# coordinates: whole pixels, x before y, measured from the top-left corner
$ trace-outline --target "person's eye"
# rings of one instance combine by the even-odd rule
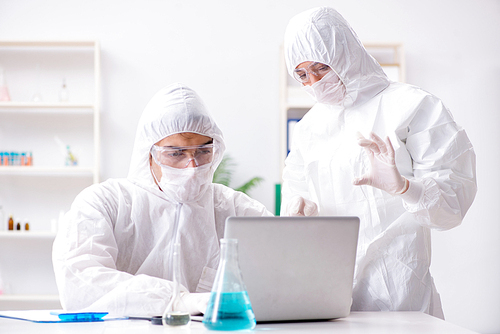
[[[167,156],[173,158],[178,158],[183,157],[185,153],[183,151],[179,150],[175,150],[173,151],[166,151]]]
[[[212,154],[212,148],[202,148],[198,149],[196,153],[199,154],[204,155],[208,154]]]
[[[305,80],[307,79],[307,75],[306,72],[297,72],[297,76],[300,78],[298,79]]]
[[[323,65],[321,66],[316,70],[320,73],[324,73],[329,71],[330,69],[330,67],[326,65]]]

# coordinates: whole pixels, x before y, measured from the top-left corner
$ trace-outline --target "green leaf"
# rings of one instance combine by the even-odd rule
[[[236,165],[233,161],[232,157],[226,154],[223,158],[221,162],[218,167],[214,173],[213,179],[213,183],[217,183],[230,187],[232,177],[234,168]],[[248,192],[262,182],[264,178],[258,177],[254,177],[243,185],[233,190],[242,192],[248,195]]]
[[[217,183],[222,184],[229,187],[230,181],[231,183],[232,175],[233,173],[232,168],[235,164],[233,162],[231,157],[227,155],[222,159],[222,160],[218,167],[214,173],[213,179],[213,183]]]
[[[262,182],[264,179],[260,177],[255,177],[243,185],[234,190],[242,192],[248,195],[248,192],[253,188]]]

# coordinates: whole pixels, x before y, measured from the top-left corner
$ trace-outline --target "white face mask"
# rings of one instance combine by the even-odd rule
[[[152,171],[154,177],[162,191],[170,198],[180,203],[190,202],[194,202],[200,199],[206,191],[212,182],[212,172],[211,168],[212,164],[208,164],[194,168],[178,168],[159,166],[161,167],[162,175],[161,179],[158,183],[155,173]]]
[[[325,75],[322,79],[309,86],[307,85],[302,87],[314,100],[320,103],[330,104],[337,105],[341,104],[344,99],[346,93],[344,84],[342,82],[333,70]]]

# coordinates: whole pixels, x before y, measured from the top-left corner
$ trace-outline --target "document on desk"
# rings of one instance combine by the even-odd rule
[[[90,322],[112,320],[125,320],[129,317],[123,317],[111,316],[104,312],[85,312],[79,313],[65,312],[61,310],[22,310],[20,311],[0,311],[0,317],[18,320],[21,320],[39,323],[48,323],[71,322]]]

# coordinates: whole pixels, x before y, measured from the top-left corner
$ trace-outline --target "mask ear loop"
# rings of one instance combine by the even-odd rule
[[[160,183],[157,178],[152,168],[152,164],[150,162],[150,170],[157,185],[159,189],[163,192],[162,187],[161,189]],[[153,159],[153,157],[150,158]]]

